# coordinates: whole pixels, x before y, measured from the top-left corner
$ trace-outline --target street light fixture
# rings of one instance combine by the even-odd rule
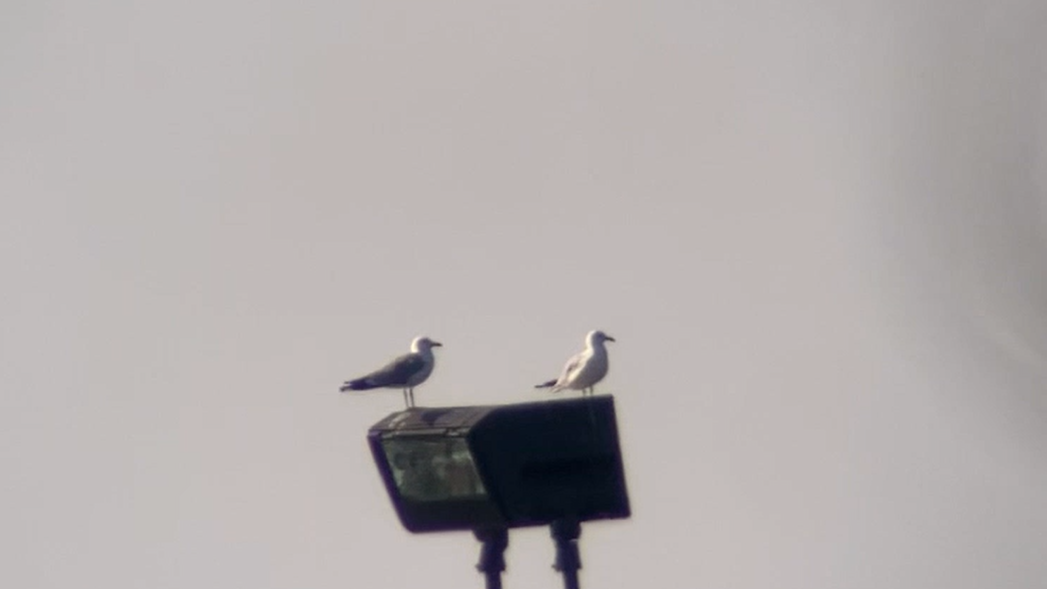
[[[392,414],[369,429],[368,438],[372,453],[398,516],[407,530],[417,533],[471,529],[484,544],[480,567],[486,574],[489,587],[499,587],[507,529],[526,526],[551,525],[558,549],[557,564],[569,588],[577,587],[577,539],[581,521],[628,518],[630,513],[619,443],[613,396],[496,406],[476,406],[441,408],[412,408]]]

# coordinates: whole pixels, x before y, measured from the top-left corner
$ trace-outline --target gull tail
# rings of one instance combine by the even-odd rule
[[[381,386],[381,385],[374,382],[370,379],[365,377],[345,382],[340,389],[340,392],[369,390]]]
[[[535,384],[535,388],[547,388],[555,386],[557,379],[555,379],[536,385]]]

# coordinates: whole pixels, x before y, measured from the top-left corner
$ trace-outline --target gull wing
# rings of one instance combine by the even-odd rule
[[[587,355],[583,352],[571,357],[565,366],[561,375],[557,381],[557,386],[564,386],[574,378],[584,365]]]
[[[381,387],[406,387],[409,379],[426,365],[421,355],[417,353],[409,353],[396,358],[378,370],[359,378],[345,383],[341,390],[364,390]]]

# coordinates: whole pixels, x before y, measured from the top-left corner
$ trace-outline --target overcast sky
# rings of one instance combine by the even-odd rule
[[[666,587],[851,589],[1042,587],[1047,565],[1047,9],[1042,0],[883,1],[517,2],[190,0],[177,2],[8,0],[0,10],[0,489],[0,586],[24,588],[189,589],[207,588],[482,587],[476,542],[469,533],[412,537],[396,519],[365,446],[366,428],[403,405],[399,393],[339,395],[339,384],[404,351],[415,334],[441,340],[434,376],[416,392],[419,405],[506,403],[548,398],[531,385],[554,376],[591,328],[611,333],[611,372],[597,392],[615,394],[634,515],[630,521],[586,525],[582,533],[583,588],[634,589],[652,581]],[[547,529],[511,534],[506,588],[559,588]]]

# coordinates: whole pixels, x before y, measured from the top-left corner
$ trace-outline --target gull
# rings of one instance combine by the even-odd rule
[[[424,336],[419,336],[412,340],[410,353],[399,356],[381,368],[364,376],[345,382],[339,390],[343,392],[350,391],[368,390],[381,387],[402,389],[406,407],[414,407],[414,387],[424,382],[434,369],[435,359],[431,348],[443,345]]]
[[[617,341],[600,330],[589,331],[586,337],[584,350],[570,359],[565,366],[559,378],[537,385],[536,388],[550,388],[554,393],[564,389],[581,390],[583,395],[592,395],[594,385],[601,381],[608,371],[608,356],[604,341]]]

